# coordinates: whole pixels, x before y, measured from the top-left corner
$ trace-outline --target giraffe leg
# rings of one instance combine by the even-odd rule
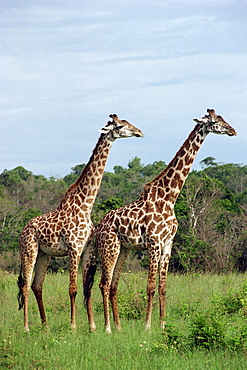
[[[160,327],[165,330],[166,322],[166,304],[165,300],[166,290],[167,278],[168,268],[169,264],[170,254],[165,254],[167,255],[161,256],[160,266],[159,281],[159,285],[158,289],[159,293],[159,297],[160,317]]]
[[[24,257],[22,261],[22,276],[23,274],[22,282],[22,286],[21,288],[23,297],[24,315],[24,330],[28,332],[29,331],[28,316],[28,304],[29,296],[31,285],[32,275],[35,263],[35,260],[27,264],[26,262],[26,258]]]
[[[104,312],[105,326],[106,333],[110,333],[112,332],[110,322],[110,315],[109,302],[110,286],[110,282],[111,280],[110,275],[112,275],[112,270],[111,272],[104,269],[102,265],[102,277],[99,286],[101,290],[103,301]]]
[[[160,256],[159,247],[154,246],[154,247],[149,250],[149,267],[148,274],[147,295],[147,307],[146,316],[145,329],[150,331],[151,327],[151,317],[152,313],[153,299],[155,292],[156,282],[156,278]]]
[[[113,243],[115,249],[110,249],[110,254],[104,239],[104,242],[101,244],[98,240],[98,249],[100,253],[102,262],[102,275],[99,287],[100,287],[103,299],[105,326],[106,333],[111,333],[110,319],[109,300],[110,290],[112,278],[114,270],[118,257],[120,250],[120,243]],[[112,239],[116,239],[115,234],[110,240],[112,244]]]
[[[158,289],[159,293],[160,318],[160,327],[165,330],[166,322],[166,304],[165,300],[166,292],[167,279],[169,263],[171,252],[172,245],[174,237],[176,233],[177,227],[177,222],[178,221],[174,220],[171,234],[166,240],[162,252],[160,260],[159,277],[159,285]]]
[[[96,327],[94,319],[93,311],[92,306],[91,292],[93,283],[93,278],[96,271],[96,261],[95,264],[91,264],[93,253],[94,246],[93,243],[93,239],[90,239],[89,243],[88,243],[82,256],[82,275],[83,279],[84,297],[84,301],[86,306],[88,319],[89,327],[90,332],[94,332],[96,331]]]
[[[28,317],[28,302],[31,285],[32,276],[37,256],[38,252],[38,246],[35,234],[35,230],[32,228],[28,229],[24,229],[21,235],[19,244],[20,248],[21,264],[21,269],[20,274],[18,280],[18,285],[20,290],[19,295],[19,310],[24,305],[24,330],[29,332]]]
[[[116,264],[115,267],[112,280],[110,291],[110,299],[112,307],[113,313],[114,322],[117,329],[117,330],[121,330],[121,327],[119,315],[118,306],[116,293],[117,293],[118,284],[122,268],[125,262],[130,251],[128,249],[121,247],[120,253]]]
[[[75,248],[71,248],[71,251],[69,255],[70,275],[70,283],[69,290],[71,309],[71,329],[76,329],[76,308],[75,303],[78,287],[77,288],[77,283],[78,267],[80,259],[81,253]],[[81,247],[80,250],[82,249]]]
[[[32,285],[32,289],[36,298],[40,314],[42,324],[47,325],[47,322],[43,303],[42,296],[42,292],[44,280],[51,257],[40,250],[39,250],[34,270],[35,270],[35,274],[34,279]]]

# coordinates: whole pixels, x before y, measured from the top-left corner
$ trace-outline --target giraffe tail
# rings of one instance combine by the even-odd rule
[[[24,280],[22,274],[22,268],[21,266],[20,273],[18,279],[17,284],[19,288],[19,292],[17,296],[17,297],[19,304],[19,308],[18,308],[19,310],[23,307],[24,303],[24,298],[22,289],[24,285]]]
[[[93,286],[95,273],[96,273],[97,267],[96,261],[94,260],[91,264],[88,270],[86,275],[84,285],[83,287],[84,291],[84,305],[86,308],[88,300],[89,299],[91,295],[91,291]]]

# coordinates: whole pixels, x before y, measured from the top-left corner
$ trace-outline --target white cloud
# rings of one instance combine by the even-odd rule
[[[110,156],[109,168],[116,164],[126,164],[134,155],[139,155],[145,164],[160,159],[169,160],[181,144],[193,126],[192,118],[197,115],[203,115],[208,107],[214,108],[234,125],[236,119],[240,135],[236,140],[240,143],[244,136],[241,132],[245,119],[246,84],[244,80],[246,64],[246,57],[244,41],[245,23],[241,15],[241,6],[236,2],[206,2],[152,1],[133,2],[123,1],[111,2],[107,1],[83,3],[79,1],[69,1],[55,2],[27,1],[21,5],[17,1],[4,2],[1,27],[0,72],[1,70],[0,118],[4,123],[4,146],[3,167],[8,169],[8,164],[15,163],[32,165],[32,169],[56,168],[56,173],[66,174],[65,163],[82,163],[82,151],[87,161],[98,136],[98,129],[107,119],[108,113],[116,113],[142,128],[146,137],[142,140],[127,140],[113,148],[115,156]],[[239,159],[242,163],[246,158],[238,147]],[[233,153],[227,153],[226,162],[233,157]],[[218,157],[225,154],[219,145]]]

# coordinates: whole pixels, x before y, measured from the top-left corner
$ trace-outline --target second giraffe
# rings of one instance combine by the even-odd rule
[[[222,117],[217,115],[213,109],[207,109],[208,114],[200,119],[194,119],[197,124],[168,166],[152,181],[146,185],[139,198],[130,204],[119,209],[110,211],[99,223],[96,234],[98,251],[102,262],[102,275],[100,283],[103,299],[106,333],[111,333],[109,306],[109,298],[112,306],[114,322],[117,329],[121,329],[116,295],[121,271],[128,255],[131,250],[148,250],[149,262],[147,293],[147,303],[145,329],[150,329],[153,298],[156,285],[156,276],[159,269],[159,282],[158,286],[160,317],[160,327],[165,329],[166,319],[165,299],[168,268],[173,240],[176,233],[178,224],[174,211],[174,205],[188,175],[193,162],[199,149],[207,135],[211,132],[217,134],[226,134],[230,136],[235,136],[236,132]],[[91,287],[84,287],[85,300],[90,299]]]

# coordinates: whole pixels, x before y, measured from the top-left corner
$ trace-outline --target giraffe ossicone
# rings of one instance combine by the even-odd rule
[[[166,311],[165,302],[167,275],[173,239],[177,230],[178,225],[174,211],[174,205],[186,179],[196,155],[208,133],[225,134],[232,136],[236,135],[236,131],[220,116],[216,115],[214,109],[207,109],[208,115],[196,120],[196,125],[184,143],[166,168],[152,181],[147,184],[138,199],[130,204],[115,210],[110,211],[100,222],[96,231],[96,242],[102,265],[102,273],[100,287],[103,298],[105,325],[106,332],[111,333],[109,306],[109,299],[112,306],[114,322],[117,329],[121,329],[116,293],[122,268],[131,249],[148,250],[149,262],[147,293],[147,303],[145,328],[150,330],[153,298],[155,292],[157,271],[159,271],[159,280],[158,287],[159,297],[160,327],[165,328],[165,321]],[[91,295],[91,285],[86,283],[84,291],[86,301]],[[88,280],[92,281],[93,277],[88,274]]]
[[[37,302],[42,323],[46,325],[47,321],[42,296],[42,292],[44,280],[51,256],[64,256],[68,255],[69,259],[70,273],[70,281],[69,290],[71,310],[71,328],[76,328],[75,313],[75,302],[77,291],[77,278],[79,261],[82,255],[82,265],[83,279],[85,279],[84,269],[90,265],[92,242],[94,231],[94,227],[90,217],[93,205],[99,189],[107,160],[112,144],[117,138],[126,137],[143,137],[143,132],[125,120],[120,120],[116,114],[113,114],[110,121],[100,130],[101,134],[99,139],[88,162],[77,181],[71,185],[57,208],[49,213],[36,217],[30,220],[21,233],[19,241],[21,261],[21,267],[18,279],[19,292],[18,296],[19,304],[19,309],[24,306],[24,329],[29,332],[28,317],[28,301],[30,289],[32,287]],[[95,326],[93,319],[90,315],[91,309],[91,299],[87,299],[88,319],[93,332]],[[35,271],[34,278],[31,287],[31,283],[33,271]]]

